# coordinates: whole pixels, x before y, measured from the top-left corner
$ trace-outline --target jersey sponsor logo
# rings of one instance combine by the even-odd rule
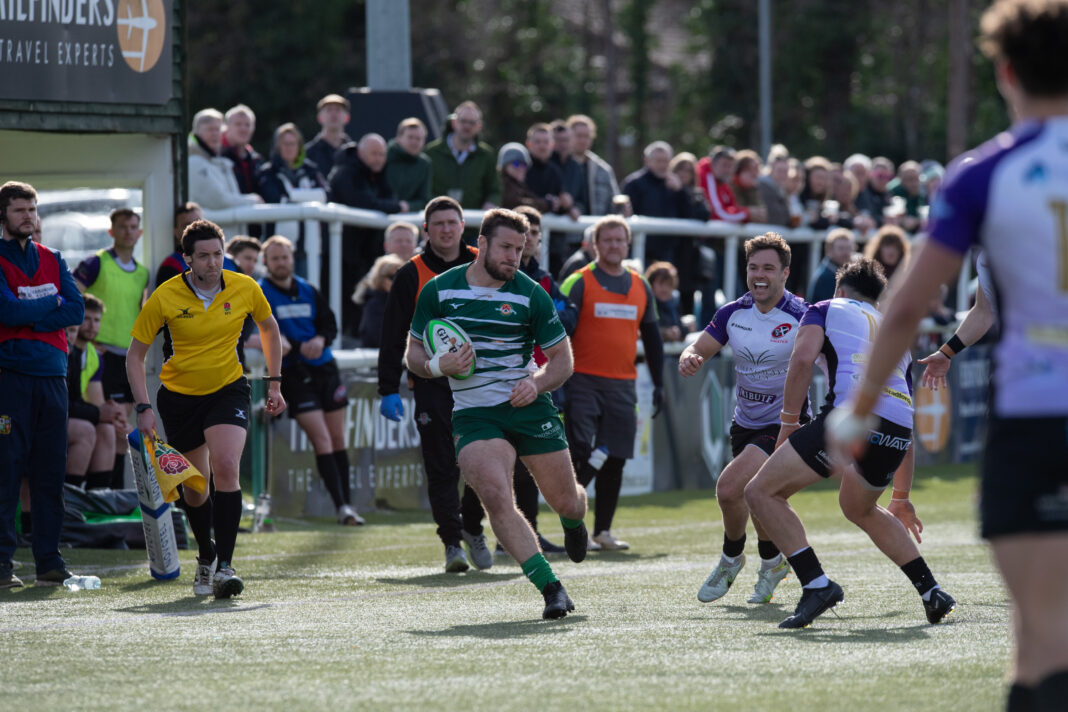
[[[1046,182],[1048,176],[1046,166],[1037,160],[1025,173],[1023,179],[1024,183],[1042,183]]]
[[[776,326],[772,331],[772,335],[774,339],[781,339],[792,330],[792,326],[787,323],[783,323]]]
[[[889,387],[884,387],[883,393],[902,402],[911,407],[912,405],[912,398],[907,394]]]
[[[499,311],[501,315],[506,316],[512,315],[514,311],[511,304],[507,303],[502,303],[499,307]]]
[[[869,436],[869,443],[871,444],[901,451],[907,451],[911,443],[911,438],[890,435],[879,431],[871,430]]]
[[[54,282],[45,284],[28,286],[18,286],[18,298],[21,300],[29,300],[58,295],[58,290]]]
[[[312,318],[312,305],[307,303],[295,303],[293,304],[283,304],[274,309],[274,313],[278,319],[287,319]]]
[[[552,438],[556,437],[560,429],[559,421],[550,420],[545,422],[541,425],[541,432],[534,436],[543,439]]]
[[[739,349],[737,353],[745,359],[756,365],[761,365],[772,361],[774,357],[770,350],[765,350],[757,354],[747,347],[744,348]]]
[[[0,435],[9,435],[11,432],[12,420],[9,415],[0,415]]]
[[[752,328],[739,323],[734,323],[729,325],[732,329],[736,329],[744,331],[751,332]]]
[[[738,396],[747,400],[767,404],[772,404],[776,399],[776,395],[754,392],[738,387]]]
[[[195,317],[190,311],[191,308],[179,308],[179,314],[174,318],[179,319],[190,319]]]
[[[633,321],[638,319],[638,309],[637,305],[631,304],[617,304],[598,302],[594,304],[594,316],[600,318],[629,320]]]

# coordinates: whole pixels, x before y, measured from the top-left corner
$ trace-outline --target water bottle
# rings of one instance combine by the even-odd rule
[[[95,576],[86,576],[72,575],[63,582],[64,587],[73,592],[81,590],[97,590],[101,588],[101,582],[99,578]]]
[[[600,446],[593,451],[589,457],[588,462],[595,470],[599,471],[604,464],[609,454],[608,449],[604,446]]]
[[[255,533],[263,530],[265,521],[270,514],[271,506],[271,498],[268,492],[263,492],[257,498],[253,515],[252,532]]]

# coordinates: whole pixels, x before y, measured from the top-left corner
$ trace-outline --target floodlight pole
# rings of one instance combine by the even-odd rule
[[[762,156],[766,157],[770,148],[772,140],[772,122],[771,55],[771,12],[769,0],[759,0],[758,15],[759,50],[759,94]]]
[[[412,88],[410,25],[409,0],[367,0],[366,10],[367,40],[367,86],[373,90],[385,90],[404,91]]]

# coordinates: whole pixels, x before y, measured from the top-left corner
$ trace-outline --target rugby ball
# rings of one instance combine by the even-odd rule
[[[451,320],[440,318],[434,318],[427,323],[423,342],[428,355],[432,357],[439,352],[456,352],[466,343],[471,343],[470,339],[461,327]],[[468,372],[450,377],[460,380],[466,379],[473,375],[475,368],[475,361],[473,360]]]

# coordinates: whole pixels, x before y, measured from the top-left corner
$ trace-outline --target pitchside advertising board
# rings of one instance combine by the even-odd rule
[[[346,438],[350,463],[349,479],[353,505],[360,511],[378,507],[397,509],[429,509],[426,479],[419,447],[419,435],[412,415],[415,411],[414,399],[405,382],[401,384],[400,395],[404,404],[405,417],[399,424],[380,415],[376,376],[371,372],[342,369],[340,374],[349,399],[346,415]],[[314,448],[294,419],[284,415],[271,421],[270,430],[268,489],[272,498],[272,513],[292,517],[311,516],[334,516],[334,508],[316,468]]]
[[[11,99],[146,104],[166,104],[172,96],[172,19],[173,0],[0,0],[0,71],[6,79],[0,83],[0,99]]]

